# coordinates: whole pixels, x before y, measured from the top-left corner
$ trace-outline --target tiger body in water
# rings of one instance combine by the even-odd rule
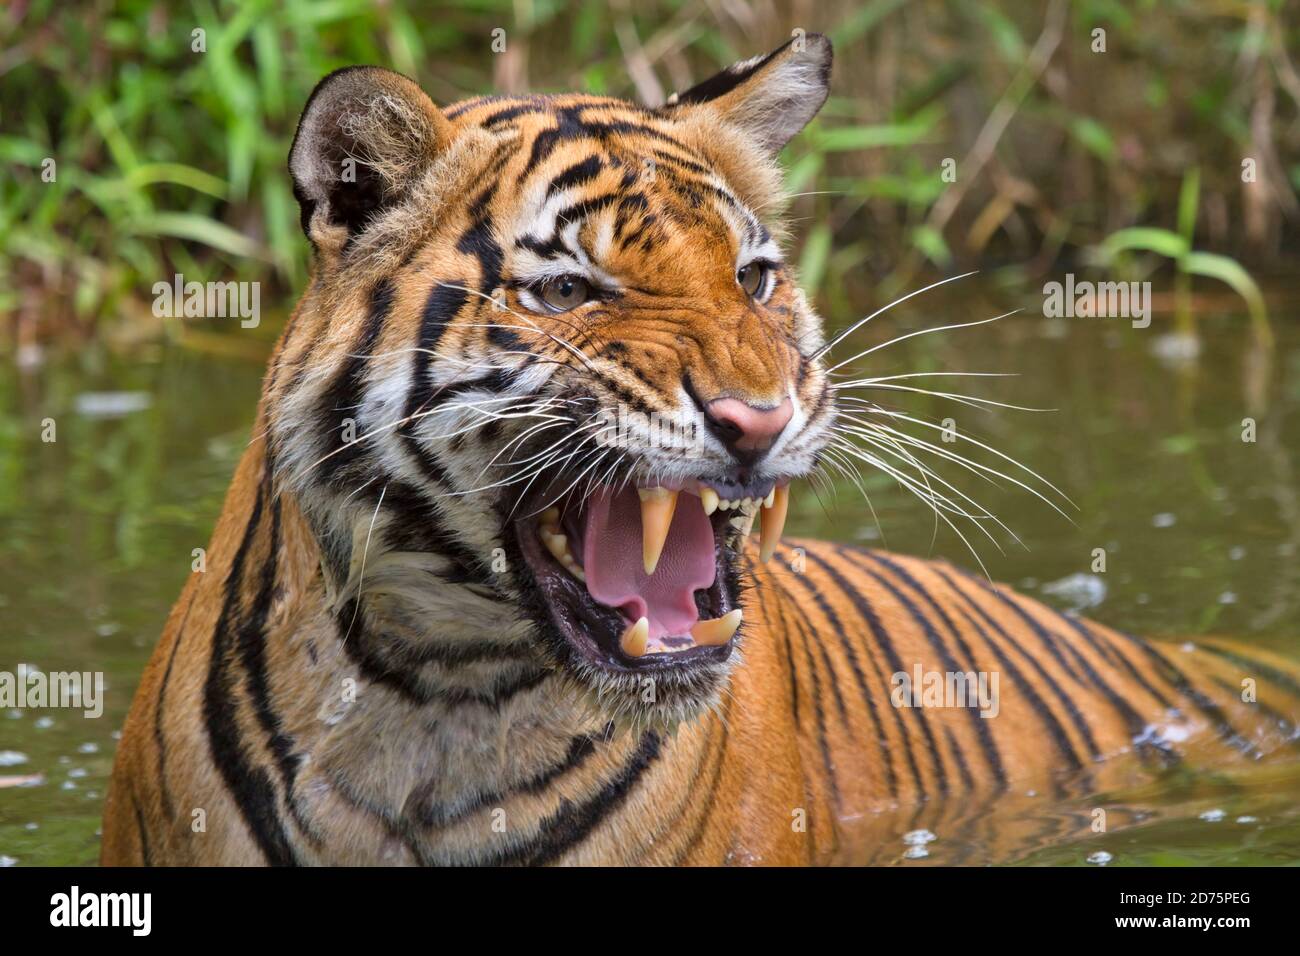
[[[948,564],[781,536],[792,484],[815,469],[832,439],[838,413],[821,326],[780,253],[776,155],[826,100],[831,57],[828,41],[812,36],[732,67],[653,110],[594,95],[483,97],[439,110],[410,80],[377,68],[344,69],[322,81],[305,108],[289,161],[316,270],[271,360],[253,431],[207,551],[208,569],[188,580],[139,687],[120,743],[104,818],[104,864],[809,864],[882,859],[852,821],[915,807],[914,824],[1021,792],[1090,792],[1134,765],[1243,761],[1278,751],[1292,740],[1298,697],[1294,666],[1264,653],[1208,642],[1195,649],[1163,647],[1052,609]],[[660,446],[640,429],[654,414],[689,422],[699,434],[690,448]],[[942,675],[909,691],[900,675]],[[1257,701],[1243,700],[1242,679],[1257,682]]]

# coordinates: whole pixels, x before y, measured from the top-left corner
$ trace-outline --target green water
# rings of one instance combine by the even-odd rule
[[[1013,486],[963,480],[959,486],[1005,520],[1026,547],[1002,536],[1005,552],[971,537],[989,573],[1061,608],[1094,601],[1087,614],[1130,631],[1159,636],[1227,634],[1300,658],[1300,325],[1294,308],[1273,316],[1277,341],[1271,356],[1253,346],[1243,317],[1229,312],[1198,315],[1199,356],[1187,359],[1186,343],[1169,337],[1169,315],[1142,331],[1121,320],[1049,320],[1027,314],[988,326],[911,339],[870,356],[872,375],[941,370],[1016,372],[1015,379],[931,379],[936,387],[1057,411],[984,413],[922,395],[880,393],[875,396],[921,419],[953,417],[960,432],[978,436],[1049,478],[1078,505],[1067,520]],[[219,359],[180,348],[136,350],[128,359],[98,348],[54,353],[22,372],[10,358],[0,369],[0,671],[24,662],[49,670],[103,671],[107,685],[104,715],[91,720],[72,710],[0,710],[0,862],[23,864],[91,863],[97,858],[99,815],[119,729],[141,670],[190,568],[192,549],[206,545],[232,470],[248,436],[263,365],[255,359]],[[1300,760],[1224,775],[1208,770],[1156,779],[1125,794],[1105,794],[1107,806],[1129,825],[1098,839],[1052,824],[1077,819],[1096,798],[1061,805],[1020,794],[1002,810],[1018,820],[1037,818],[1063,837],[1008,846],[989,819],[936,834],[929,861],[980,862],[994,856],[1029,863],[1080,864],[1100,847],[1113,855],[1112,865],[1178,863],[1276,863],[1300,860]],[[935,531],[927,509],[877,474],[862,479],[879,523],[846,481],[818,497],[803,489],[794,504],[789,530],[946,557],[973,568],[976,560],[951,530]],[[981,318],[1006,310],[950,296],[887,314],[854,341],[863,347],[913,329]],[[128,393],[127,407],[105,409],[95,393]],[[1106,551],[1106,573],[1089,574],[1096,548]],[[1242,441],[1243,418],[1257,421],[1256,441]],[[46,418],[55,419],[56,441],[40,440]],[[961,471],[942,465],[939,472],[956,483]]]

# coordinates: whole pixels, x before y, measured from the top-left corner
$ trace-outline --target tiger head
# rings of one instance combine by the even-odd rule
[[[560,674],[606,714],[677,721],[718,699],[744,635],[745,536],[757,519],[764,558],[782,533],[789,483],[813,470],[835,410],[820,351],[822,327],[783,259],[776,213],[783,197],[776,155],[826,101],[831,60],[830,41],[813,34],[731,67],[655,109],[590,95],[486,96],[440,109],[407,78],[373,66],[344,69],[321,81],[305,108],[289,159],[296,194],[315,255],[314,277],[287,328],[264,391],[270,473],[295,495],[318,540],[335,616],[370,677],[397,682],[414,694],[490,698]]]

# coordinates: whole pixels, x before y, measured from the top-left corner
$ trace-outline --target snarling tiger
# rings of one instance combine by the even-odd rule
[[[1113,767],[1260,756],[1291,739],[1299,687],[1285,661],[1221,645],[1169,649],[1060,613],[951,565],[781,536],[791,489],[824,456],[838,417],[821,324],[781,256],[779,152],[828,97],[831,44],[812,35],[724,71],[654,109],[595,95],[485,96],[440,109],[409,79],[372,66],[340,70],[321,81],[304,111],[288,161],[315,270],[271,361],[254,428],[208,550],[208,567],[187,582],[135,697],[118,753],[104,821],[102,861],[112,864],[777,864],[875,860],[882,835],[862,826],[881,808],[916,806],[916,822],[972,811],[1005,794],[1101,787]],[[959,678],[1001,677],[991,708],[931,706],[898,694],[897,676],[923,668]],[[1258,703],[1242,700],[1244,676],[1258,682]]]

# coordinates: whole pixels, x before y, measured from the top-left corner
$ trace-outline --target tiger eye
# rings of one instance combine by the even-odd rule
[[[550,308],[556,311],[567,311],[585,303],[590,297],[590,286],[583,277],[572,275],[565,275],[543,281],[538,292],[543,302]]]
[[[756,296],[762,288],[765,275],[765,267],[758,263],[751,263],[738,270],[736,277],[739,284],[746,293],[752,297]]]

